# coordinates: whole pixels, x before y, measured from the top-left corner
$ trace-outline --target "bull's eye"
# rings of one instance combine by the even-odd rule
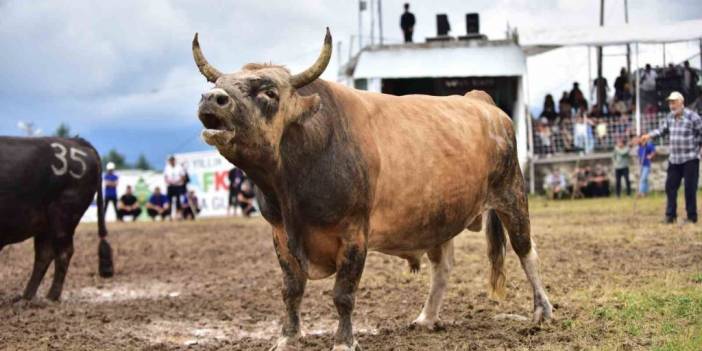
[[[265,90],[265,95],[270,98],[273,99],[275,99],[277,96],[275,92],[276,91],[271,90],[267,90],[266,92]]]

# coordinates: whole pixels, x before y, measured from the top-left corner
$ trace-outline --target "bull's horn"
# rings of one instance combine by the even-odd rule
[[[325,70],[330,60],[332,52],[332,39],[328,26],[326,29],[326,35],[324,41],[324,45],[319,56],[314,64],[306,70],[291,77],[291,85],[295,88],[301,88],[318,78]]]
[[[195,34],[192,44],[192,50],[194,59],[197,66],[199,70],[206,79],[210,82],[215,83],[218,78],[223,75],[217,69],[211,66],[205,58],[200,48],[198,37],[198,33]]]

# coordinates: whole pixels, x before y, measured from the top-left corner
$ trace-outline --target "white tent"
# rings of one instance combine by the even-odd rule
[[[702,19],[697,19],[664,24],[629,24],[594,27],[557,28],[528,30],[520,33],[520,43],[526,56],[536,55],[554,49],[567,46],[607,46],[635,44],[635,67],[637,72],[639,68],[639,44],[662,44],[687,41],[700,40],[700,48],[702,52]],[[637,135],[641,135],[640,86],[640,76],[636,73],[636,107],[635,118]],[[531,176],[531,191],[534,192],[534,183],[533,150],[530,150],[530,157],[532,164],[530,168]],[[531,123],[529,123],[529,129],[528,133],[531,141],[532,136]]]
[[[531,30],[520,33],[520,42],[527,55],[537,54],[546,50],[566,46],[596,46],[625,45],[631,43],[646,43],[650,44],[661,43],[669,43],[702,39],[702,19],[698,19],[665,24],[632,24],[597,27],[564,28]]]

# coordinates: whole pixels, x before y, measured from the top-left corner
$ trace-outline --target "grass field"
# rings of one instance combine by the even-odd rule
[[[425,258],[419,275],[410,273],[404,260],[376,253],[369,254],[357,298],[354,320],[358,342],[368,350],[702,350],[702,225],[661,225],[664,199],[656,196],[645,199],[606,199],[548,202],[541,198],[530,199],[532,231],[540,255],[542,277],[556,311],[552,323],[537,325],[520,320],[494,318],[504,313],[531,317],[531,292],[515,255],[510,251],[507,256],[508,296],[499,303],[487,299],[486,277],[487,273],[486,242],[483,234],[466,232],[456,238],[456,256],[442,315],[446,329],[436,332],[409,329],[408,325],[418,314],[428,291],[429,269]],[[110,238],[116,254],[116,276],[108,281],[97,277],[95,224],[80,225],[76,239],[76,252],[68,275],[63,302],[56,304],[40,299],[32,303],[12,304],[9,299],[22,291],[30,272],[33,256],[31,240],[0,251],[0,350],[129,350],[133,349],[266,350],[277,336],[284,307],[280,297],[281,277],[267,225],[260,219],[229,218],[183,223],[119,223],[110,225]],[[309,282],[302,307],[304,338],[299,344],[301,350],[330,350],[336,315],[331,297],[333,279]],[[43,285],[43,294],[52,275],[49,271]]]

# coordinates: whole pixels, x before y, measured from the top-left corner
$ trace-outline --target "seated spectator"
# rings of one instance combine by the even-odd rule
[[[546,192],[548,199],[560,199],[564,198],[567,194],[567,185],[565,177],[557,167],[551,173],[547,175],[544,181],[544,189]]]
[[[592,172],[588,181],[588,185],[591,189],[591,193],[592,197],[607,197],[610,195],[609,182],[606,171],[602,165],[598,164],[593,172]]]
[[[576,199],[584,197],[589,197],[586,193],[588,190],[587,186],[588,172],[587,168],[583,167],[576,167],[573,176],[573,198]]]
[[[553,125],[558,115],[556,111],[555,103],[552,94],[547,94],[544,101],[543,109],[540,115],[540,118],[545,118],[549,124]]]
[[[124,216],[133,216],[132,220],[135,221],[137,220],[142,211],[140,204],[138,202],[137,198],[133,195],[131,186],[127,186],[126,189],[125,194],[121,196],[117,205],[117,217],[118,221],[123,221]]]
[[[181,204],[182,215],[183,219],[190,219],[194,220],[197,215],[200,211],[198,199],[194,191],[190,189],[186,194],[182,195]]]
[[[154,191],[146,205],[148,215],[154,220],[160,215],[163,221],[166,217],[170,218],[170,206],[168,197],[166,195],[162,194],[159,187],[155,187]]]
[[[241,191],[239,192],[237,201],[242,210],[245,217],[250,217],[252,213],[256,212],[254,205],[254,201],[255,195],[253,187],[249,180],[245,180],[241,186]]]

